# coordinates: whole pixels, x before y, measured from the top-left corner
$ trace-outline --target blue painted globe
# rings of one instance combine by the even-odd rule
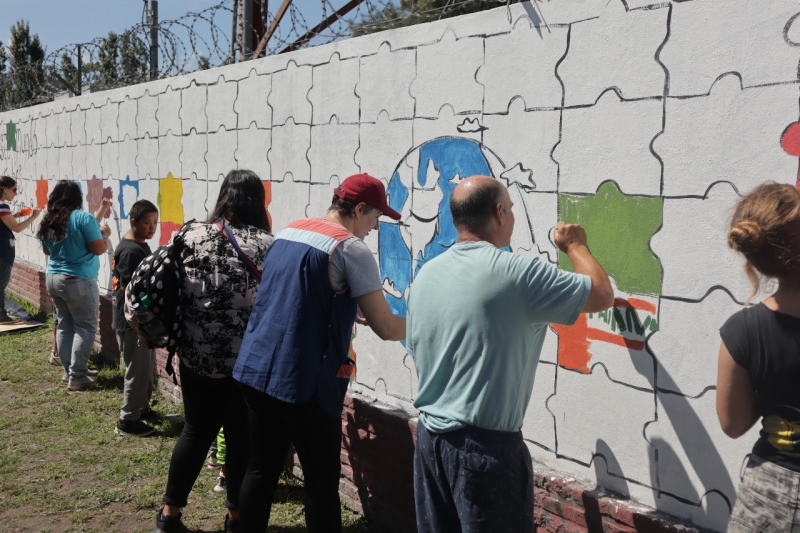
[[[497,156],[479,142],[465,138],[444,137],[429,141],[411,150],[397,166],[387,188],[390,206],[404,216],[400,222],[381,222],[379,229],[379,264],[385,295],[392,311],[397,315],[406,316],[406,292],[416,274],[424,264],[444,252],[457,241],[457,232],[453,224],[449,206],[450,197],[459,180],[475,175],[498,176],[504,166]]]

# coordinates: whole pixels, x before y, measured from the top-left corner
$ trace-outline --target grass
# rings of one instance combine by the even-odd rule
[[[62,368],[48,365],[47,360],[50,350],[52,319],[48,319],[48,329],[0,337],[0,508],[0,531],[86,532],[103,531],[150,532],[166,481],[170,456],[180,430],[167,417],[161,416],[156,423],[159,433],[152,438],[118,437],[113,431],[122,399],[122,371],[115,368],[101,368],[98,387],[85,392],[69,392],[60,380]],[[192,531],[222,532],[224,496],[212,492],[217,473],[204,467],[189,497],[189,505],[184,510],[184,521]],[[289,476],[283,478],[273,505],[269,532],[304,532],[302,483]],[[380,532],[353,512],[343,508],[345,532]],[[182,414],[182,407],[162,399],[155,409],[163,414]]]

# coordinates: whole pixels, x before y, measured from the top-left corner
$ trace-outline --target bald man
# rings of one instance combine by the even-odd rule
[[[606,273],[588,250],[585,231],[579,226],[560,223],[555,227],[554,242],[572,260],[576,273],[567,272],[533,257],[517,255],[500,249],[509,246],[514,226],[513,204],[505,187],[497,179],[477,176],[462,180],[451,195],[450,206],[459,240],[448,251],[426,263],[414,280],[408,298],[406,347],[414,359],[419,380],[418,396],[414,404],[420,412],[414,463],[414,484],[418,532],[533,532],[533,476],[531,458],[520,431],[530,395],[548,323],[573,324],[581,312],[597,312],[613,306],[613,291]]]

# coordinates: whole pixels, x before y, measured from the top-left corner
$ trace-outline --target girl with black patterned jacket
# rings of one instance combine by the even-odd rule
[[[226,464],[227,498],[226,531],[237,531],[239,491],[248,459],[246,422],[247,408],[231,375],[258,288],[258,282],[241,261],[233,244],[221,230],[218,221],[225,221],[244,254],[260,272],[265,255],[273,240],[265,205],[265,193],[262,182],[254,172],[247,170],[233,170],[225,177],[213,212],[205,222],[193,223],[186,233],[182,261],[185,270],[181,308],[183,326],[182,343],[178,350],[180,362],[180,379],[186,422],[172,454],[168,479],[163,499],[164,506],[157,516],[154,532],[184,531],[180,512],[205,462],[206,452],[222,426],[228,446]]]

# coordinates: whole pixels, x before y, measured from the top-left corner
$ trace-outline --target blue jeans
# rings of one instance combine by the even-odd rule
[[[86,373],[88,359],[94,343],[97,326],[99,306],[99,288],[96,279],[85,279],[73,278],[60,274],[47,274],[47,289],[57,310],[59,319],[56,336],[58,351],[61,362],[72,378],[80,378]]]
[[[10,281],[12,269],[12,264],[8,263],[0,257],[0,318],[5,318],[7,314],[5,307],[5,296],[4,292]]]
[[[418,533],[460,532],[465,533],[534,533],[533,469],[530,454],[520,432],[505,432],[486,430],[468,426],[454,431],[438,434],[428,431],[420,420],[417,425],[417,439],[414,458],[414,492]]]

